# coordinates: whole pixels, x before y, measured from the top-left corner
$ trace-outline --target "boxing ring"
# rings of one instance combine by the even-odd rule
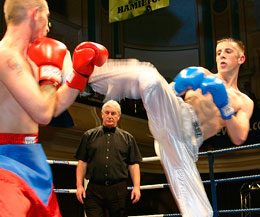
[[[214,212],[213,217],[217,217],[222,214],[232,214],[241,213],[241,216],[245,216],[243,214],[253,213],[260,212],[260,208],[248,208],[245,202],[249,199],[244,196],[240,193],[241,199],[241,209],[221,210],[218,209],[217,186],[217,184],[221,183],[241,181],[248,180],[260,180],[260,174],[236,177],[232,177],[221,179],[215,179],[214,172],[214,159],[215,155],[228,152],[243,151],[241,150],[255,149],[260,148],[260,143],[258,144],[248,145],[216,150],[204,152],[199,152],[199,156],[208,156],[209,172],[209,180],[203,180],[203,185],[210,185],[211,195],[211,204]],[[169,184],[164,184],[141,185],[140,190],[145,190],[162,189],[169,188]],[[77,166],[78,161],[66,161],[50,160],[46,160],[50,164],[62,164],[74,166]],[[177,216],[181,216],[181,214],[176,213],[172,214],[157,214],[151,215],[129,216],[130,217],[140,217],[144,216],[149,217],[156,217]],[[55,189],[55,192],[58,194],[62,193],[65,194],[75,194],[77,189]],[[159,161],[161,159],[157,157],[149,157],[143,158],[143,162]],[[128,190],[130,190],[134,187],[130,186],[129,185]],[[259,188],[260,190],[260,183]]]

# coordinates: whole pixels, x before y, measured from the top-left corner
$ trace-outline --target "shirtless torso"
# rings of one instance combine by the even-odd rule
[[[235,114],[231,119],[226,120],[222,119],[221,115],[219,110],[213,101],[211,94],[202,95],[201,89],[200,88],[195,91],[191,90],[187,91],[185,97],[185,102],[189,103],[193,107],[197,114],[205,140],[213,136],[219,132],[221,128],[226,127],[231,140],[235,144],[239,145],[245,141],[247,137],[250,125],[249,126],[249,121],[253,111],[254,104],[252,100],[246,95],[239,91],[237,84],[237,80],[239,67],[233,67],[232,70],[224,70],[227,68],[226,66],[222,67],[219,66],[219,71],[217,74],[213,74],[206,69],[201,67],[199,68],[205,72],[206,76],[211,75],[215,76],[221,79],[225,85],[228,96],[228,99],[230,104],[234,110]],[[234,51],[236,49],[230,45],[232,43],[222,42],[224,45],[224,47],[232,47]],[[228,62],[227,58],[222,58],[227,62]],[[220,62],[217,58],[217,62]]]
[[[212,100],[212,96],[210,94],[202,95],[200,89],[194,91],[189,91],[186,93],[185,100],[188,103],[194,108],[198,116],[198,119],[201,125],[201,129],[204,135],[204,140],[205,140],[213,136],[221,130],[221,128],[226,127],[225,122],[222,118],[218,109]],[[232,106],[236,113],[241,110],[246,110],[250,111],[251,109],[252,103],[249,97],[239,91],[232,88],[226,88],[229,96],[229,100]]]
[[[6,85],[5,86],[1,80],[0,82],[0,88],[1,90],[0,95],[0,99],[1,103],[0,110],[1,114],[5,114],[0,116],[0,121],[1,123],[0,128],[0,132],[5,133],[10,133],[14,132],[19,133],[33,134],[38,132],[38,125],[21,106],[18,101],[11,93]],[[0,75],[2,80],[5,80],[5,77],[8,76],[18,77],[20,73],[28,74],[30,77],[35,79],[35,83],[38,78],[36,66],[32,66],[29,61],[16,50],[14,48],[10,49],[2,43],[0,43],[0,51],[1,49],[0,55],[1,57],[0,62],[3,62],[0,66],[2,66]],[[8,63],[9,67],[14,69],[7,72],[3,69],[5,66],[4,62],[9,62]],[[21,86],[19,86],[14,88],[18,88],[22,93]]]
[[[46,124],[52,116],[57,116],[69,106],[73,102],[79,91],[75,89],[70,88],[66,85],[62,85],[56,93],[56,89],[51,85],[45,85],[40,87],[38,83],[39,77],[39,69],[35,63],[27,56],[27,48],[24,53],[14,46],[10,46],[9,40],[0,41],[0,102],[1,100],[0,111],[1,114],[0,119],[1,124],[0,127],[0,133],[34,134],[38,133],[38,128],[39,124]],[[62,72],[64,76],[72,71],[72,64],[70,54],[68,50],[64,60]]]

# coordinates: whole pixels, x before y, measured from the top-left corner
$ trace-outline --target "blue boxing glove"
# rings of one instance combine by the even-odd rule
[[[224,120],[230,119],[235,113],[234,110],[230,104],[228,98],[227,92],[225,87],[222,81],[218,78],[214,76],[208,76],[202,81],[201,86],[202,94],[204,95],[209,92],[212,96],[213,97],[213,101],[216,105],[220,111],[221,115]]]
[[[173,89],[176,95],[180,95],[180,94],[185,92],[190,89],[196,90],[196,89],[200,87],[201,83],[204,78],[204,71],[200,70],[200,68],[196,67],[190,67],[183,69],[175,78],[174,80],[175,84],[174,83]]]

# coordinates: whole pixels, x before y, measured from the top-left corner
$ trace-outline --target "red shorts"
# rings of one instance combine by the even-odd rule
[[[0,208],[1,212],[0,216],[3,217],[61,217],[57,200],[56,195],[53,190],[49,198],[47,207],[35,193],[34,191],[25,181],[15,174],[7,170],[0,168],[0,186],[1,190],[0,199]]]
[[[54,191],[52,173],[49,164],[46,162],[47,158],[40,144],[31,144],[38,140],[38,135],[8,134],[0,134],[0,211],[0,217],[61,217],[56,195]]]

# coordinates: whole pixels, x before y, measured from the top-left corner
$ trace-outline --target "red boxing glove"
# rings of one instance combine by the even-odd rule
[[[45,83],[54,85],[57,89],[61,86],[62,80],[62,74],[61,72],[63,67],[63,63],[67,50],[67,48],[63,43],[51,38],[45,37],[44,38],[40,38],[35,41],[29,48],[28,51],[28,55],[30,59],[34,61],[39,68],[39,81],[40,85],[47,84]]]
[[[109,54],[107,49],[104,46],[97,43],[91,42],[82,42],[75,48],[73,56],[73,66],[74,70],[72,74],[68,77],[67,81],[66,81],[69,87],[73,88],[78,89],[82,92],[84,89],[86,85],[90,75],[92,74],[95,65],[100,67],[101,66],[105,63],[108,58]]]

